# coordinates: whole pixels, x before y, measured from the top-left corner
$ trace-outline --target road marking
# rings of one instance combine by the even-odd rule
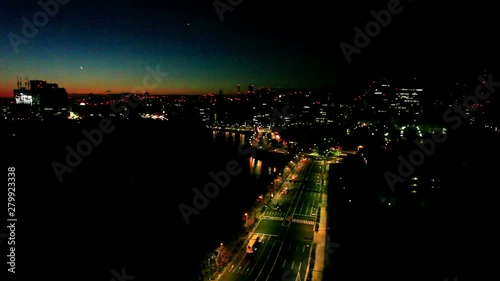
[[[272,220],[283,221],[284,219],[284,217],[270,216],[264,216],[262,217],[261,218],[261,219],[266,220]]]
[[[294,265],[294,261],[292,261],[291,269],[293,269]]]
[[[301,216],[310,217],[314,217],[315,215],[315,213],[307,214],[299,214],[295,213],[294,216]]]
[[[263,239],[262,237],[261,247],[260,245],[260,251],[258,257],[249,274],[250,275],[251,275],[257,265],[259,261],[262,257],[263,253],[264,253],[266,248],[270,243],[265,243],[264,245]],[[276,240],[274,241],[278,241],[282,243],[280,240]],[[263,238],[266,235],[262,235]],[[263,244],[263,248],[262,246]],[[273,244],[274,246],[274,243]]]
[[[283,263],[282,268],[284,268],[286,262],[286,258]]]
[[[244,266],[242,271],[245,270],[245,272],[248,272],[249,268],[248,268],[250,265],[250,261],[248,261]]]
[[[306,211],[305,212],[307,213],[309,209],[309,202],[310,200],[304,200],[307,201],[306,207]],[[307,194],[306,192],[306,197],[309,197],[307,195]],[[308,199],[310,198],[307,198]]]
[[[269,234],[263,233],[253,232],[253,234],[256,234],[264,236],[274,237],[278,237],[278,235],[276,234]]]
[[[302,208],[303,210],[304,204],[306,202],[303,201],[302,203],[299,211],[302,213]]]
[[[314,221],[299,219],[292,219],[292,222],[295,223],[305,224],[310,225],[314,225]]]
[[[264,268],[267,263],[267,262],[271,255],[269,253],[265,261],[263,267],[262,265],[261,269],[258,274],[255,280],[259,280],[260,275],[261,275]],[[283,242],[278,240],[278,241],[273,242],[273,244],[270,253],[272,253],[272,249],[275,245],[276,242],[280,243],[279,249],[278,250],[278,254],[275,256],[279,256],[280,253],[283,245]],[[276,263],[277,259],[274,259],[274,262],[269,273],[273,272],[274,267]],[[270,273],[267,278],[266,277],[266,281],[269,279],[270,275]]]
[[[242,259],[239,261],[238,266],[238,272],[241,268],[241,263],[244,261],[247,254],[245,253]]]
[[[296,279],[300,280],[300,271],[302,262],[300,262],[299,265],[299,267],[297,271],[298,278]]]

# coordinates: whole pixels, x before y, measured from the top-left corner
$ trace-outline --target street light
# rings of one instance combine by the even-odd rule
[[[247,226],[248,214],[246,213],[244,213],[245,217],[245,228]]]

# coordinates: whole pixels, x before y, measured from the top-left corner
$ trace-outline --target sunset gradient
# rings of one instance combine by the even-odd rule
[[[213,92],[236,93],[238,82],[245,90],[248,85],[259,87],[283,87],[287,88],[324,87],[333,83],[332,73],[328,71],[318,73],[318,67],[322,68],[318,54],[299,52],[304,47],[285,30],[279,34],[273,34],[272,29],[264,31],[262,26],[246,21],[250,8],[243,15],[244,5],[235,13],[226,12],[226,20],[221,22],[210,2],[196,4],[171,1],[166,4],[159,1],[129,1],[127,5],[117,1],[106,3],[74,0],[58,7],[58,12],[43,25],[37,29],[33,36],[27,33],[26,21],[35,22],[34,15],[44,11],[36,2],[30,2],[23,6],[12,4],[8,13],[4,11],[0,14],[7,24],[0,26],[0,33],[5,35],[0,43],[0,96],[10,97],[15,86],[17,77],[49,81],[67,89],[68,93],[93,93],[97,94],[130,92],[140,86],[152,94],[200,94]],[[147,67],[170,73],[160,81],[150,80],[144,85],[143,81],[148,74]]]

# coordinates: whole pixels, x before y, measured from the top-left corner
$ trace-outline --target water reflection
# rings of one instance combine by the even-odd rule
[[[260,176],[262,172],[262,161],[257,159],[253,157],[250,157],[249,160],[249,164],[250,174],[255,176],[258,179]]]
[[[277,163],[274,161],[280,161],[276,159],[259,159],[252,157],[248,157],[248,168],[249,173],[257,179],[267,176],[271,175],[277,172],[278,168],[276,166]],[[245,132],[233,132],[227,131],[213,130],[213,139],[214,143],[223,143],[227,144],[236,145],[249,144],[251,133]]]
[[[213,130],[212,132],[213,138],[213,142],[220,142],[218,141],[224,142],[230,144],[245,144],[248,142],[249,134],[250,133],[236,132],[223,131],[217,130]]]

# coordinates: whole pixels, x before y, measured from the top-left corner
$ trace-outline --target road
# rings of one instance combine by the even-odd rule
[[[324,165],[322,161],[311,158],[304,158],[295,167],[279,191],[273,198],[253,230],[253,234],[258,234],[260,238],[257,251],[251,254],[245,252],[246,244],[242,246],[235,258],[217,279],[227,281],[243,280],[268,281],[297,280],[305,280],[310,261],[313,244],[313,238],[318,212],[318,207],[321,201],[321,195],[324,191],[322,183],[324,176]],[[288,193],[282,192],[288,188]],[[275,208],[277,202],[280,208]]]

